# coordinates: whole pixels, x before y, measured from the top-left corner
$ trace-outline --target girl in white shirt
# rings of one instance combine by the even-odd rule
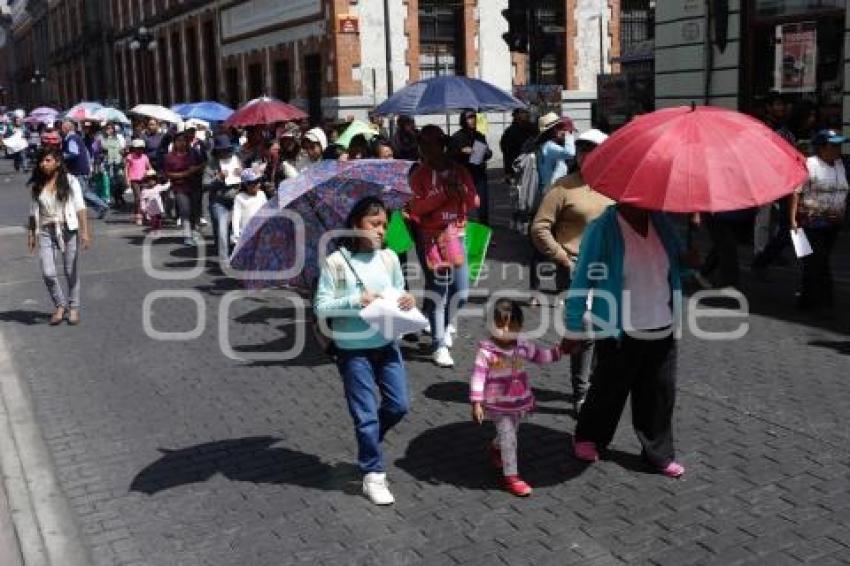
[[[43,277],[54,304],[55,310],[50,320],[50,325],[58,325],[63,321],[67,313],[69,325],[79,324],[80,286],[77,265],[79,245],[86,250],[90,244],[85,203],[81,186],[76,177],[69,175],[65,167],[61,150],[57,148],[46,148],[37,157],[37,168],[33,175],[33,183],[28,235],[28,247],[31,254],[38,248]],[[55,258],[56,251],[61,252],[70,295],[67,300],[58,279]]]
[[[267,203],[267,198],[265,193],[260,190],[263,179],[259,173],[252,169],[248,169],[242,172],[243,191],[237,194],[234,200],[234,205],[232,213],[232,225],[231,240],[233,244],[237,243],[245,227],[253,216]]]

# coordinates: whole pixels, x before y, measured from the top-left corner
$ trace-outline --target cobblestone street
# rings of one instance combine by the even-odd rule
[[[570,456],[574,424],[567,361],[531,370],[540,409],[520,429],[520,469],[536,492],[526,500],[502,492],[488,464],[486,448],[493,426],[476,426],[469,417],[468,384],[476,343],[485,336],[481,316],[473,312],[461,320],[453,370],[438,370],[416,343],[405,343],[412,402],[410,415],[386,439],[389,476],[398,503],[389,508],[374,508],[360,494],[353,433],[337,370],[319,353],[299,312],[275,296],[253,295],[229,303],[236,284],[215,272],[216,263],[183,248],[174,234],[150,245],[151,264],[171,274],[201,264],[202,274],[185,280],[158,280],[147,275],[143,265],[143,233],[122,213],[94,222],[94,246],[81,257],[83,305],[80,327],[46,325],[51,308],[36,260],[27,255],[22,225],[28,200],[23,176],[11,174],[9,162],[0,163],[0,333],[29,387],[37,418],[64,489],[96,566],[348,564],[720,565],[850,564],[850,327],[850,243],[845,232],[835,255],[838,298],[832,317],[800,314],[793,309],[796,266],[776,269],[770,282],[746,278],[751,307],[748,334],[738,341],[703,341],[686,332],[681,344],[675,429],[680,459],[688,470],[683,480],[666,479],[643,466],[627,412],[606,458],[586,467]],[[523,239],[498,227],[490,254],[488,292],[528,288],[517,266],[526,250]],[[144,303],[156,291],[200,291],[201,305],[187,298],[162,296],[152,302],[150,323],[158,332],[187,332],[197,327],[200,335],[187,341],[154,340],[144,332]],[[230,343],[236,354],[284,352],[305,331],[308,348],[293,361],[237,361],[226,356],[220,342]],[[560,308],[525,309],[529,323],[560,316]],[[506,218],[504,188],[495,186],[496,218]],[[709,323],[715,327],[738,326],[740,319]],[[551,329],[543,342],[559,340]],[[486,296],[470,305],[480,310]]]

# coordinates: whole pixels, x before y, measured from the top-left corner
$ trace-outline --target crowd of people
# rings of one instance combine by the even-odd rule
[[[493,420],[497,433],[490,450],[492,464],[501,472],[505,489],[516,496],[528,496],[533,488],[520,477],[517,459],[517,427],[535,405],[525,362],[554,363],[568,356],[577,421],[573,450],[577,458],[592,463],[612,440],[628,397],[632,404],[632,423],[646,462],[660,473],[677,479],[686,471],[676,458],[672,427],[676,382],[676,342],[673,335],[673,303],[682,286],[681,274],[688,268],[704,286],[723,287],[739,285],[737,249],[742,231],[749,231],[759,247],[752,268],[761,274],[780,257],[792,230],[804,230],[814,252],[804,258],[800,308],[832,305],[830,254],[841,226],[845,225],[848,184],[840,149],[846,139],[835,130],[819,129],[812,135],[808,181],[788,198],[758,210],[690,216],[691,229],[706,226],[713,247],[705,260],[682,246],[668,216],[609,200],[589,187],[582,177],[582,163],[609,137],[597,128],[578,132],[570,119],[550,112],[533,120],[528,110],[517,110],[500,143],[514,210],[511,225],[529,237],[530,307],[539,306],[540,270],[547,265],[555,275],[557,291],[573,290],[565,304],[565,325],[572,334],[550,349],[522,338],[523,308],[517,301],[502,299],[492,304],[486,324],[489,338],[480,344],[469,384],[473,421]],[[102,219],[111,207],[129,211],[135,224],[159,231],[169,219],[182,230],[184,245],[194,246],[201,226],[210,221],[219,262],[226,264],[249,219],[274,195],[279,185],[321,160],[406,159],[417,162],[408,179],[414,196],[401,212],[416,240],[416,253],[424,272],[425,305],[433,364],[450,369],[458,316],[467,298],[470,283],[463,243],[469,220],[491,224],[488,162],[493,154],[478,127],[478,116],[472,110],[461,113],[457,132],[450,136],[435,124],[418,129],[412,117],[399,116],[390,135],[379,116],[370,116],[370,131],[353,136],[346,146],[337,143],[340,128],[311,127],[295,122],[236,130],[189,122],[166,127],[154,118],[135,124],[130,132],[119,124],[76,123],[73,119],[40,130],[34,162],[28,240],[31,251],[38,250],[43,274],[55,308],[49,324],[80,324],[79,250],[91,245],[87,202]],[[336,362],[355,429],[364,494],[377,505],[392,503],[380,445],[386,433],[403,418],[409,407],[405,363],[398,342],[378,334],[358,314],[381,296],[392,296],[402,312],[417,307],[402,266],[409,259],[383,247],[391,212],[378,198],[360,200],[349,213],[347,227],[360,232],[324,260],[313,305],[319,318],[329,320]],[[793,144],[795,140],[782,121],[781,97],[765,102],[772,128]],[[593,341],[594,320],[618,320],[614,335]],[[70,290],[67,299],[58,280],[55,256],[61,254]],[[620,316],[610,317],[611,303],[588,297],[595,292],[613,296]],[[610,276],[601,280],[592,273],[602,265]],[[99,182],[111,190],[98,191]]]

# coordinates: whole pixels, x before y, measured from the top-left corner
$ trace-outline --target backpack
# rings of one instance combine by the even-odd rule
[[[510,189],[510,198],[512,206],[512,213],[511,228],[523,234],[527,233],[529,225],[540,203],[538,160],[535,144],[526,143],[520,154],[513,163],[514,176]]]
[[[333,360],[337,358],[338,350],[332,336],[333,326],[333,318],[327,318],[324,325],[319,320],[315,313],[315,309],[311,309],[308,317],[314,338],[321,351]],[[354,275],[358,286],[362,291],[366,287],[357,273],[353,268],[348,258],[343,253],[341,248],[337,248],[338,253],[333,253],[327,256],[326,265],[333,275],[338,286],[346,281],[345,275],[347,267]],[[382,249],[379,253],[387,272],[391,272],[394,266],[390,254],[396,253],[389,249]],[[315,305],[316,284],[312,291],[312,304]]]

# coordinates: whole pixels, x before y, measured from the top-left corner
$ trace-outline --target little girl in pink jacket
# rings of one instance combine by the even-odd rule
[[[492,320],[491,339],[481,342],[476,358],[470,386],[470,400],[473,406],[473,420],[480,424],[486,417],[494,422],[498,434],[491,447],[492,464],[502,470],[505,489],[516,496],[529,496],[533,489],[518,476],[517,453],[517,433],[518,425],[523,416],[534,409],[534,398],[524,366],[526,360],[538,364],[546,364],[560,360],[562,353],[560,346],[545,349],[518,337],[523,323],[523,312],[516,302],[508,299],[500,299],[495,303]]]

